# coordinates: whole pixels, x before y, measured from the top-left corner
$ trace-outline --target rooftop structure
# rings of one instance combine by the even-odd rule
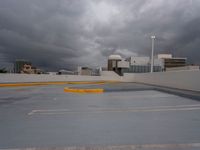
[[[113,71],[120,75],[121,75],[121,68],[118,67],[118,62],[122,61],[122,57],[119,55],[110,55],[108,58],[108,71]]]
[[[108,58],[108,60],[122,60],[122,57],[119,55],[110,55]]]

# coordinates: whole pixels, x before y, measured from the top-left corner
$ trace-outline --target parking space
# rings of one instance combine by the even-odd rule
[[[111,83],[113,84],[95,85],[58,85],[44,86],[0,88],[0,149],[17,148],[46,147],[77,147],[82,148],[86,146],[90,147],[101,146],[108,149],[112,145],[124,148],[131,148],[150,149],[165,149],[193,149],[200,148],[200,101],[162,92],[155,89],[155,87],[131,83]],[[67,93],[63,91],[64,87],[83,88],[101,88],[105,89],[105,93],[91,94]]]

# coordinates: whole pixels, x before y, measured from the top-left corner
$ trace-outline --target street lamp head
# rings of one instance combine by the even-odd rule
[[[155,39],[155,36],[151,36],[151,39]]]

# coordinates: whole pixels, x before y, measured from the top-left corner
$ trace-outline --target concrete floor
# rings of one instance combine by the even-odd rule
[[[101,87],[109,91],[102,94],[87,94],[63,93],[64,85],[58,86],[17,87],[13,88],[0,88],[0,149],[16,148],[45,147],[70,147],[74,146],[83,147],[87,146],[95,148],[97,146],[103,147],[110,146],[122,146],[121,149],[128,149],[132,144],[132,149],[136,145],[137,149],[160,149],[159,145],[163,145],[163,149],[200,149],[200,102],[198,101],[158,91],[156,91],[154,87],[132,83],[124,83],[120,84],[92,85],[74,85],[82,88],[93,87]],[[151,145],[157,145],[157,147],[151,147]]]

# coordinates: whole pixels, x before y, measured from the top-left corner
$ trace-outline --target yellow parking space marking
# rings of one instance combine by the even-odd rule
[[[31,83],[8,83],[2,84],[1,82],[0,87],[14,87],[29,86],[36,86],[51,85],[60,85],[67,84],[67,82],[35,82]]]
[[[64,90],[64,92],[77,93],[84,93],[82,94],[87,93],[103,93],[104,91],[104,89],[85,89],[75,88],[71,88],[65,87]]]
[[[100,84],[113,83],[119,83],[119,81],[74,81],[72,82],[68,82],[68,84]]]
[[[15,87],[30,86],[37,86],[52,85],[57,85],[72,84],[100,84],[115,83],[120,83],[116,81],[87,81],[89,82],[76,81],[70,82],[72,81],[68,82],[70,81],[64,81],[62,82],[35,82],[19,83],[0,83],[0,87]]]

